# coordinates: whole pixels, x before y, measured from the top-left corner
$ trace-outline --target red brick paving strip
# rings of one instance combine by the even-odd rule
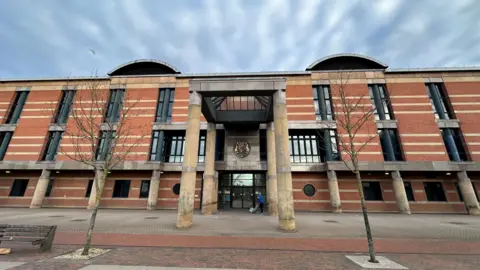
[[[346,252],[367,252],[367,244],[365,239],[356,238],[344,239],[297,238],[270,238],[252,237],[218,236],[174,235],[148,234],[128,234],[106,233],[94,233],[92,241],[93,245],[102,246],[128,246],[161,247],[204,248],[260,249],[275,250],[280,250]],[[473,255],[480,254],[480,242],[454,241],[418,239],[375,239],[375,245],[376,251],[380,253],[423,254],[454,254]],[[84,243],[84,233],[74,232],[57,232],[55,239],[55,244],[70,245],[80,245]]]

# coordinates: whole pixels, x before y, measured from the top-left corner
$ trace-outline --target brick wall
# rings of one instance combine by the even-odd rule
[[[294,206],[295,210],[300,211],[331,211],[330,197],[328,189],[328,181],[327,177],[325,173],[299,173],[295,172],[297,173],[292,173],[292,183],[294,202]],[[305,185],[310,185],[314,186],[315,190],[314,196],[310,197],[304,194],[304,189]]]

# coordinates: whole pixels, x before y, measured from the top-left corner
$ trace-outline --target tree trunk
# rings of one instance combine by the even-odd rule
[[[94,228],[98,210],[104,187],[105,179],[106,174],[104,174],[96,180],[101,180],[97,183],[95,188],[97,188],[95,205],[93,209],[92,208],[92,213],[90,218],[89,225],[87,232],[85,244],[81,255],[85,256],[89,254],[89,250],[91,245],[92,235]]]
[[[374,245],[373,242],[372,235],[369,222],[364,196],[362,183],[360,173],[356,168],[355,172],[357,183],[358,191],[359,191],[362,210],[365,226],[368,244],[369,255],[370,257],[369,261],[373,263],[378,263],[378,262],[375,257]]]

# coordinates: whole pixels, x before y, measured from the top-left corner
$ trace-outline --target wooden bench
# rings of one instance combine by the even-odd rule
[[[4,241],[17,242],[30,242],[34,245],[40,245],[40,251],[45,251],[50,250],[54,239],[55,233],[57,226],[30,225],[14,225],[0,224],[0,243]]]

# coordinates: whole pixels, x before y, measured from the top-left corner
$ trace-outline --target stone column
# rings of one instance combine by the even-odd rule
[[[337,176],[335,171],[329,170],[328,172],[327,170],[328,184],[330,196],[330,200],[333,214],[334,213],[342,213],[341,202],[339,191],[338,184]]]
[[[203,215],[209,215],[213,214],[217,212],[217,202],[218,196],[216,192],[216,182],[217,182],[215,170],[215,155],[216,133],[216,123],[208,123],[207,130],[205,157],[203,180],[202,212]]]
[[[38,180],[34,193],[31,203],[30,208],[41,208],[44,200],[45,194],[47,190],[50,179],[51,171],[49,170],[43,169],[41,175]]]
[[[106,180],[102,182],[100,179],[101,179],[103,173],[99,170],[97,170],[95,174],[94,181],[91,191],[87,207],[87,209],[94,209],[97,195],[97,182],[103,195],[103,190]],[[100,197],[101,199],[101,194]]]
[[[408,199],[406,193],[404,184],[403,180],[399,171],[394,171],[391,173],[393,190],[395,196],[398,209],[401,214],[411,214]]]
[[[156,208],[160,181],[161,171],[159,170],[154,170],[152,174],[150,182],[149,193],[147,203],[147,210],[155,210]]]
[[[200,127],[201,105],[201,95],[194,91],[190,91],[190,98],[188,110],[188,118],[185,142],[185,147],[181,179],[181,185],[178,203],[178,211],[176,227],[179,228],[188,228],[192,226],[194,207],[195,190],[196,174],[198,158],[198,151]]]
[[[459,188],[461,193],[464,200],[465,205],[469,214],[472,215],[480,215],[479,203],[477,200],[476,195],[471,182],[466,172],[467,171],[459,171],[461,172],[457,172],[458,182]]]
[[[274,123],[268,123],[266,131],[267,143],[267,169],[268,167],[267,176],[267,192],[268,208],[268,212],[270,216],[278,216],[278,205],[277,182],[276,166],[275,145],[275,140]]]
[[[294,213],[294,209],[292,185],[292,179],[290,162],[289,141],[288,124],[286,104],[286,96],[285,89],[275,91],[274,98],[274,122],[275,144],[275,150],[277,170],[278,211],[279,217],[279,230],[284,231],[296,231],[296,225]]]

